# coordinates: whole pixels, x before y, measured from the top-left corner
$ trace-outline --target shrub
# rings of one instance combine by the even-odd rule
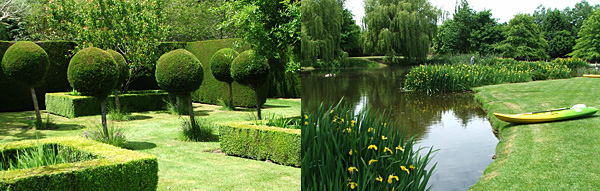
[[[218,51],[211,57],[210,64],[212,73],[215,78],[220,81],[227,83],[229,88],[229,102],[228,106],[230,109],[234,109],[233,100],[233,95],[232,84],[234,80],[231,75],[231,65],[233,61],[239,54],[238,52],[230,48],[223,48]]]
[[[259,90],[260,86],[264,84],[267,80],[269,75],[269,71],[270,67],[266,59],[258,55],[252,50],[248,50],[243,52],[236,58],[232,64],[231,69],[231,75],[235,81],[243,85],[251,87],[255,92],[256,101],[257,109],[257,115],[259,120],[261,119],[261,115],[260,111],[261,105],[259,98]]]
[[[40,85],[44,78],[48,70],[49,64],[47,53],[39,46],[32,42],[26,41],[21,41],[14,44],[7,49],[2,59],[2,68],[5,74],[19,81],[29,87]]]
[[[254,125],[246,123],[228,123],[220,126],[219,128],[220,144],[222,152],[232,155],[251,158],[259,160],[267,160],[267,159],[280,164],[287,165],[300,166],[300,153],[301,143],[300,130],[296,129],[286,129],[261,125]]]
[[[217,125],[205,119],[198,119],[193,127],[192,126],[189,122],[184,120],[182,123],[181,130],[180,128],[181,136],[182,140],[187,141],[193,141],[197,142],[208,141],[218,141],[218,137],[214,134],[214,129],[217,129]],[[191,129],[193,128],[194,130]]]
[[[119,72],[119,79],[118,77],[116,88],[119,88],[122,84],[126,82],[130,75],[129,71],[129,67],[124,57],[119,53],[111,49],[107,50],[107,51],[114,59]]]
[[[111,145],[118,147],[123,147],[126,141],[126,138],[121,129],[115,128],[111,126],[112,127],[108,129],[108,134],[105,134],[101,126],[97,126],[95,130],[91,131],[84,131],[83,139],[84,138],[85,138],[89,140],[93,140]]]
[[[67,73],[69,84],[75,89],[83,95],[89,95],[97,97],[104,98],[110,94],[116,85],[119,75],[116,63],[112,56],[104,50],[94,47],[88,47],[77,52],[70,61]]]
[[[156,190],[158,181],[158,163],[156,157],[146,154],[123,149],[77,137],[61,137],[57,138],[42,139],[37,141],[20,141],[0,144],[0,152],[7,156],[14,156],[17,150],[29,149],[35,147],[38,143],[44,145],[51,144],[71,149],[75,152],[84,153],[88,153],[97,159],[76,162],[72,162],[35,168],[11,170],[12,171],[0,171],[0,190]]]
[[[558,58],[552,61],[552,63],[557,63],[555,64],[563,65],[567,66],[571,70],[579,68],[586,68],[589,66],[587,62],[584,60],[580,58]]]
[[[159,86],[166,91],[175,94],[186,94],[195,90],[198,89],[202,82],[203,78],[203,67],[199,60],[191,53],[184,49],[178,49],[169,52],[162,55],[157,62],[156,71],[156,79]]]
[[[2,159],[0,165],[0,170],[11,170],[33,168],[44,166],[52,165],[75,162],[90,160],[96,159],[96,157],[88,153],[79,152],[68,147],[58,145],[48,144],[41,144],[38,142],[36,146],[30,149],[16,150],[16,153],[10,157],[10,154],[5,155],[2,152]]]
[[[302,129],[302,170],[302,190],[348,190],[352,189],[361,190],[426,190],[428,181],[436,165],[427,170],[431,157],[432,150],[419,152],[421,149],[414,150],[414,137],[405,140],[405,130],[401,130],[389,121],[389,116],[379,116],[368,111],[355,115],[355,111],[337,106],[325,106],[321,104],[320,108],[315,108],[314,112],[307,112],[308,109],[303,108]]]

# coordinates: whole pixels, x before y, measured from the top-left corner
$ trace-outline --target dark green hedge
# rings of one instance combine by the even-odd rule
[[[90,96],[72,96],[65,92],[60,92],[56,93],[46,93],[46,110],[51,113],[71,118],[90,115],[99,115],[101,111],[100,108],[100,100]],[[163,91],[151,90],[145,91],[131,91],[126,94],[119,95],[120,103],[125,110],[130,112],[147,111],[162,110],[166,105],[164,101],[168,99],[168,93]],[[110,95],[107,99],[107,107],[110,107],[114,105],[114,95]]]
[[[287,129],[274,127],[253,125],[245,123],[228,123],[219,127],[221,151],[229,155],[232,155],[251,158],[259,160],[264,160],[268,159],[274,162],[281,164],[295,166],[299,167],[301,162],[301,142],[300,129]]]
[[[55,138],[36,140],[12,142],[0,145],[0,151],[31,148],[38,144],[54,144],[72,148],[78,151],[93,154],[98,159],[53,165],[36,168],[12,170],[10,171],[0,171],[0,190],[156,190],[158,181],[158,163],[156,157],[149,155],[119,148],[93,141],[77,137],[62,137],[60,138]]]
[[[210,64],[210,59],[214,53],[223,48],[232,48],[241,53],[249,48],[240,45],[243,43],[241,39],[224,39],[222,40],[213,40],[193,42],[188,43],[186,49],[196,56],[204,66],[204,81],[198,90],[192,93],[192,100],[199,102],[213,104],[217,104],[219,99],[225,101],[229,100],[228,83],[218,81],[212,76],[212,72]],[[235,82],[232,85],[235,106],[254,107],[257,105],[254,97],[254,92],[249,88],[241,85]],[[260,95],[260,99],[263,104],[266,100],[268,85],[261,86]]]
[[[44,80],[40,86],[36,87],[36,92],[39,104],[40,103],[44,103],[44,94],[47,92],[69,91],[71,89],[67,80],[67,76],[66,75],[69,61],[72,55],[71,51],[74,47],[76,43],[65,41],[48,41],[44,42],[35,42],[45,50],[49,57],[49,69]],[[0,112],[11,111],[33,110],[33,103],[30,94],[29,89],[15,80],[5,75],[3,71],[0,70]],[[14,42],[0,41],[0,58],[2,58],[5,52]],[[45,109],[44,105],[40,104],[40,109]]]

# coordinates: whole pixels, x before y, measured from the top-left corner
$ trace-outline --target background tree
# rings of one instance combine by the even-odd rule
[[[342,37],[343,9],[343,0],[323,0],[319,1],[315,0],[308,0],[303,2],[302,9],[302,28],[301,32],[302,36],[302,62],[305,62],[301,65],[309,66],[317,63],[319,59],[324,63],[331,63],[337,60],[341,57],[341,49],[340,45]]]
[[[500,47],[503,56],[511,58],[528,60],[531,59],[544,59],[548,57],[545,51],[548,45],[547,41],[544,38],[538,26],[534,23],[534,19],[532,16],[525,14],[517,14],[514,18],[509,21],[509,25],[505,28],[504,34],[506,38]]]
[[[94,96],[101,101],[101,115],[103,131],[106,137],[110,136],[108,130],[106,120],[106,97],[111,94],[115,87],[119,77],[119,72],[114,59],[109,53],[101,49],[94,47],[88,47],[77,52],[72,58],[69,64],[67,72],[67,78],[71,86],[76,90],[84,95]]]
[[[166,91],[174,94],[184,96],[187,98],[192,134],[197,137],[197,126],[195,122],[191,97],[191,92],[197,90],[203,82],[203,67],[200,61],[190,52],[184,49],[178,49],[169,52],[162,55],[157,62],[156,69],[156,80],[159,86]]]
[[[267,59],[272,72],[269,80],[270,84],[269,95],[278,95],[277,91],[281,91],[280,94],[285,94],[286,92],[281,89],[291,89],[290,85],[296,85],[286,78],[286,71],[295,71],[300,68],[292,68],[298,65],[287,63],[293,63],[300,62],[300,30],[301,26],[300,13],[300,0],[294,0],[272,1],[256,0],[239,0],[234,5],[238,11],[228,24],[233,24],[237,28],[238,35],[246,41],[257,54]],[[297,73],[287,73],[290,75],[300,75]]]
[[[268,78],[270,70],[270,67],[265,58],[264,58],[253,50],[248,50],[239,54],[235,59],[232,64],[231,69],[231,75],[235,81],[241,84],[241,85],[248,86],[254,90],[256,99],[257,111],[257,116],[260,121],[261,119],[261,108],[262,106],[259,100],[259,88],[264,84],[265,84]]]
[[[570,21],[574,27],[572,31],[573,35],[578,34],[579,31],[583,25],[585,20],[597,10],[599,5],[590,5],[587,1],[583,0],[582,1],[578,3],[572,8],[566,8],[565,11]]]
[[[6,75],[17,80],[22,83],[30,89],[36,115],[36,128],[42,128],[43,126],[34,87],[41,84],[45,77],[49,66],[49,61],[47,53],[39,46],[32,42],[26,41],[20,41],[10,46],[6,51],[2,59],[2,69]]]
[[[557,9],[547,9],[541,5],[540,5],[533,15],[534,21],[539,27],[549,45],[547,51],[550,57],[564,57],[572,51],[572,47],[575,45],[575,41],[576,35],[572,33],[575,28],[573,24],[569,22],[569,18],[565,11],[561,11]]]
[[[92,46],[104,49],[112,49],[123,55],[129,65],[131,71],[130,76],[126,83],[125,88],[135,79],[141,76],[149,76],[155,68],[155,63],[160,55],[159,44],[164,41],[169,27],[162,25],[164,21],[163,6],[164,4],[162,0],[152,0],[144,1],[122,0],[77,1],[56,0],[48,3],[47,17],[48,25],[51,29],[48,33],[59,35],[64,40],[74,40],[77,44],[75,51]]]
[[[384,54],[389,62],[395,63],[398,56],[404,56],[409,62],[423,62],[428,54],[432,39],[435,35],[437,28],[437,22],[440,11],[426,0],[400,1],[402,0],[367,0],[365,3],[365,15],[363,19],[366,29],[363,43],[365,52]]]
[[[353,14],[347,9],[342,9],[342,17],[341,34],[340,44],[341,50],[348,53],[350,57],[362,56],[362,48],[360,42],[361,28],[357,25],[355,20],[353,18]]]
[[[233,61],[239,54],[238,52],[230,48],[224,48],[214,53],[210,60],[211,70],[214,77],[218,80],[227,83],[229,87],[229,105],[228,105],[230,109],[235,109],[233,102],[232,83],[235,81],[231,75],[231,66]]]
[[[129,70],[128,65],[124,57],[119,53],[111,49],[107,50],[107,51],[114,59],[118,68],[119,73],[119,77],[117,81],[117,83],[114,90],[115,100],[115,106],[117,113],[121,113],[121,109],[119,100],[118,87],[121,87],[122,84],[126,82],[129,77]]]
[[[165,0],[166,5],[164,11],[166,25],[173,27],[166,40],[169,41],[177,41],[188,42],[204,40],[232,38],[237,36],[235,32],[235,28],[232,26],[221,25],[221,23],[229,20],[237,10],[236,11],[232,5],[232,1],[226,0],[205,0],[201,1],[195,0]]]
[[[580,38],[576,40],[576,44],[573,52],[568,55],[578,58],[582,58],[590,61],[597,61],[600,57],[600,36],[597,35],[600,34],[600,10],[597,10],[588,18],[584,21],[580,31],[579,31],[578,35]]]
[[[447,20],[440,26],[434,42],[434,48],[437,53],[448,54],[460,54],[475,53],[486,54],[495,53],[495,44],[503,40],[502,31],[502,26],[497,23],[496,19],[492,18],[491,10],[486,10],[478,12],[469,7],[467,0],[462,0],[460,4],[456,6],[455,12],[452,20]]]

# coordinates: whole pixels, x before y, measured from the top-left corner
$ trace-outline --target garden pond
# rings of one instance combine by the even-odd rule
[[[435,94],[430,95],[417,92],[407,92],[403,91],[405,76],[411,69],[406,67],[396,68],[386,67],[377,69],[350,69],[302,71],[302,107],[316,108],[321,102],[328,103],[336,103],[343,97],[343,104],[347,104],[358,111],[368,108],[375,111],[384,112],[390,115],[391,121],[395,121],[398,127],[406,128],[407,132],[416,136],[417,147],[431,147],[438,149],[430,165],[438,163],[428,185],[433,185],[432,190],[468,190],[479,178],[487,166],[492,162],[498,140],[495,136],[485,113],[475,99],[472,93]]]

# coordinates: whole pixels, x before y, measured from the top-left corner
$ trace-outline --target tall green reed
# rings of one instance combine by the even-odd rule
[[[429,149],[423,152],[418,149],[414,149],[414,137],[406,139],[405,131],[396,130],[394,123],[389,122],[389,115],[379,115],[375,112],[369,111],[360,111],[356,116],[354,110],[337,105],[327,106],[322,104],[313,112],[303,111],[301,137],[302,135],[302,170],[302,190],[426,190],[428,181],[436,165],[427,170],[427,166],[431,159],[433,150]],[[424,156],[418,153],[426,153]]]

